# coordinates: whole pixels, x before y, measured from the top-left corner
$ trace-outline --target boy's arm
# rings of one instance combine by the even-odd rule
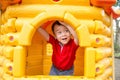
[[[44,37],[46,41],[49,41],[49,35],[47,31],[46,31],[41,27],[39,27],[38,30],[39,33]]]
[[[74,38],[74,42],[75,42],[77,46],[79,42],[78,39],[77,34],[76,33],[71,26],[61,21],[59,21],[61,24],[67,27]]]

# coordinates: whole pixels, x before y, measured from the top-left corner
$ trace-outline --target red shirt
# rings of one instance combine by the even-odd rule
[[[61,46],[59,42],[56,40],[58,39],[56,39],[52,36],[50,35],[49,41],[48,42],[52,44],[53,49],[52,60],[54,66],[58,69],[62,70],[66,70],[70,69],[73,65],[75,58],[75,54],[78,47],[78,44],[77,46],[72,38],[68,43],[69,44],[64,44],[66,45],[62,46],[62,50],[61,51]]]

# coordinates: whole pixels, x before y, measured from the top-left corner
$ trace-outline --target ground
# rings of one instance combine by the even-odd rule
[[[116,58],[115,59],[115,80],[120,80],[120,59]]]

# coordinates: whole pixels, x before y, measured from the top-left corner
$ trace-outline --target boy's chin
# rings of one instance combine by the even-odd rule
[[[64,45],[65,45],[69,42],[65,42],[63,43],[61,44]]]

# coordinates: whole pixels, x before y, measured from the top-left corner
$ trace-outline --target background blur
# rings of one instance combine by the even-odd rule
[[[114,53],[115,53],[115,80],[120,80],[120,17],[117,18],[118,18],[113,20],[113,30],[114,30]],[[113,7],[115,9],[119,10],[119,12],[120,12],[120,0],[117,0],[117,3]],[[120,13],[119,13],[120,14]]]

